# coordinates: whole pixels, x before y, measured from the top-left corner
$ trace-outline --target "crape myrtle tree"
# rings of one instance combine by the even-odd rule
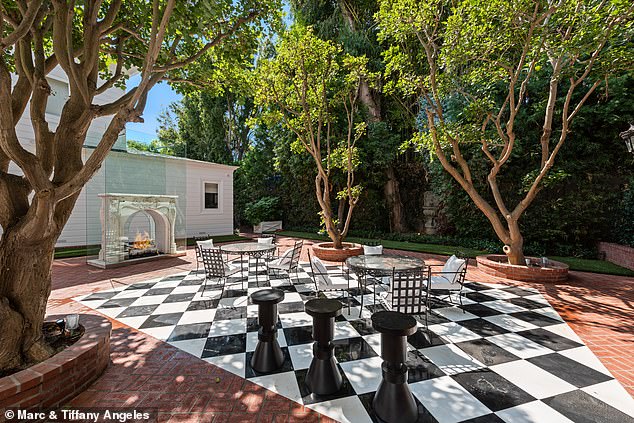
[[[495,0],[484,2],[469,0],[453,1],[380,0],[379,21],[381,38],[390,45],[385,54],[387,73],[394,78],[391,88],[408,93],[419,93],[421,106],[420,121],[421,130],[411,142],[429,150],[465,191],[490,222],[503,245],[510,264],[524,264],[523,241],[519,220],[550,176],[556,158],[570,134],[572,122],[586,102],[602,85],[610,75],[632,66],[633,3],[629,0],[600,1],[596,0]],[[533,160],[532,156],[516,157],[513,148],[520,143],[534,143],[539,150],[534,161],[534,171],[525,175],[520,199],[512,203],[502,195],[499,183],[504,168],[513,160]],[[514,126],[515,120],[534,96],[526,89],[537,77],[549,80],[539,139],[524,139]],[[468,144],[480,145],[481,159],[490,167],[485,182],[473,179],[464,148]]]
[[[367,124],[357,121],[361,80],[370,80],[373,76],[366,71],[367,58],[363,57],[354,57],[344,53],[338,44],[317,38],[310,27],[295,25],[281,37],[274,58],[261,60],[257,65],[257,78],[255,103],[263,107],[261,118],[269,127],[279,123],[297,137],[291,147],[296,154],[308,153],[316,165],[315,191],[323,224],[335,248],[343,248],[343,242],[348,232],[354,208],[358,202],[362,187],[355,183],[355,170],[359,164],[356,142],[364,135]],[[343,173],[342,189],[333,193],[337,176],[335,172]],[[332,206],[333,194],[338,201],[338,211]]]
[[[162,0],[145,1],[131,0],[3,0],[0,6],[0,194],[0,225],[3,231],[0,241],[0,371],[18,368],[46,358],[52,353],[42,339],[41,328],[51,287],[51,268],[55,244],[70,215],[82,188],[100,167],[127,122],[141,120],[149,89],[161,81],[183,82],[191,80],[187,68],[221,48],[237,52],[263,28],[264,19],[279,7],[273,1],[249,0],[204,0],[200,1]],[[58,65],[68,76],[70,95],[62,109],[57,126],[49,124],[45,110],[51,90],[46,77]],[[98,144],[86,160],[82,160],[82,149],[90,123],[98,117],[110,117],[109,123]],[[128,76],[134,72],[140,73],[140,83],[110,103],[97,102],[95,97],[112,87],[123,87]],[[16,128],[22,116],[27,116],[33,131],[33,142],[21,139]]]

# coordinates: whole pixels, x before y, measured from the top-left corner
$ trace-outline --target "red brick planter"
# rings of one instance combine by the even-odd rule
[[[363,254],[363,247],[352,243],[343,243],[343,249],[335,249],[332,242],[327,242],[325,243],[320,243],[312,245],[312,250],[314,255],[322,260],[337,262],[344,262],[347,258]]]
[[[604,259],[627,269],[634,270],[634,248],[623,245],[613,243],[599,242],[598,247],[599,253],[604,255]]]
[[[106,318],[91,314],[80,314],[80,323],[85,329],[84,335],[74,344],[45,361],[12,375],[0,378],[0,421],[4,420],[4,408],[17,408],[33,410],[56,408],[65,404],[71,399],[82,392],[100,376],[109,364],[111,324]],[[64,316],[49,316],[47,320],[57,320]]]
[[[549,267],[544,268],[537,266],[529,266],[513,265],[509,264],[506,255],[489,255],[487,256],[479,256],[476,258],[479,269],[485,273],[494,276],[520,281],[546,283],[555,283],[567,281],[569,267],[565,263],[549,260]],[[536,263],[540,261],[536,258],[529,258]]]

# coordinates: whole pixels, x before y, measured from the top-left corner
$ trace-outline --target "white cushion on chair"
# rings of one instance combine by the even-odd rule
[[[283,255],[275,259],[269,263],[269,267],[276,268],[287,268],[290,264],[292,259],[293,249],[294,248],[289,248],[288,250],[283,253]]]
[[[209,240],[200,241],[196,241],[197,244],[200,249],[210,249],[214,248],[213,239],[209,239]]]
[[[466,260],[457,258],[454,254],[447,261],[442,268],[442,272],[450,272],[442,275],[449,283],[454,284],[456,283],[460,272],[462,271],[466,263]],[[433,277],[432,279],[432,288],[433,286]],[[440,287],[435,289],[441,289]]]
[[[328,287],[332,287],[333,283],[328,275],[328,271],[323,263],[319,258],[315,257],[311,257],[312,266],[315,272],[314,277],[318,282],[318,286],[320,285]]]
[[[375,246],[371,246],[363,245],[364,253],[364,255],[382,255],[383,253],[383,246],[381,245]]]
[[[273,245],[273,238],[271,237],[259,237],[261,238],[257,238],[257,243],[260,244],[269,245]]]
[[[451,275],[448,277],[441,275],[431,275],[431,285],[430,290],[460,290],[460,286],[461,287],[459,283],[454,283],[455,278]]]

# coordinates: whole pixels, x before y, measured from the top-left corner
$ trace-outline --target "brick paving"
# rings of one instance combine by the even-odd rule
[[[263,388],[113,320],[111,356],[112,364],[95,384],[70,403],[75,406],[116,407],[134,406],[159,408],[161,421],[180,422],[186,421],[235,422],[246,421],[269,422],[315,421],[326,422],[330,419]],[[518,286],[536,287],[627,390],[634,396],[634,327],[632,322],[634,295],[634,278],[572,272],[567,283],[554,285],[518,282],[485,275],[475,267],[475,260],[471,260],[467,280],[495,282]],[[86,265],[83,258],[56,260],[53,267],[53,289],[49,302],[49,314],[91,311],[70,299],[76,296],[110,288],[119,284],[128,284],[187,271],[195,267],[194,252],[189,249],[187,256],[139,264],[118,269],[100,270]],[[433,255],[408,252],[403,254],[421,257],[433,264],[441,263],[445,258]],[[284,247],[292,244],[294,239],[281,238],[278,243]],[[307,261],[307,248],[303,249],[302,261]],[[305,246],[311,245],[312,241],[304,241]]]

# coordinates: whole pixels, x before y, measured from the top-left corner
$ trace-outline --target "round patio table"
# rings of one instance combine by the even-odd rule
[[[348,268],[358,275],[358,280],[362,282],[365,290],[367,280],[366,277],[370,276],[378,278],[387,276],[391,276],[394,272],[415,270],[420,269],[424,269],[425,265],[424,261],[420,258],[391,255],[361,255],[348,258],[345,262]],[[361,297],[361,304],[360,315],[362,310],[364,296],[362,292]],[[376,304],[376,288],[374,291],[374,304]]]
[[[246,242],[242,243],[236,243],[223,245],[219,248],[225,253],[239,255],[240,257],[240,262],[241,274],[244,274],[244,265],[243,256],[245,255],[256,258],[256,282],[259,286],[258,276],[259,260],[261,257],[275,250],[277,246],[273,244],[269,245],[255,242]]]

